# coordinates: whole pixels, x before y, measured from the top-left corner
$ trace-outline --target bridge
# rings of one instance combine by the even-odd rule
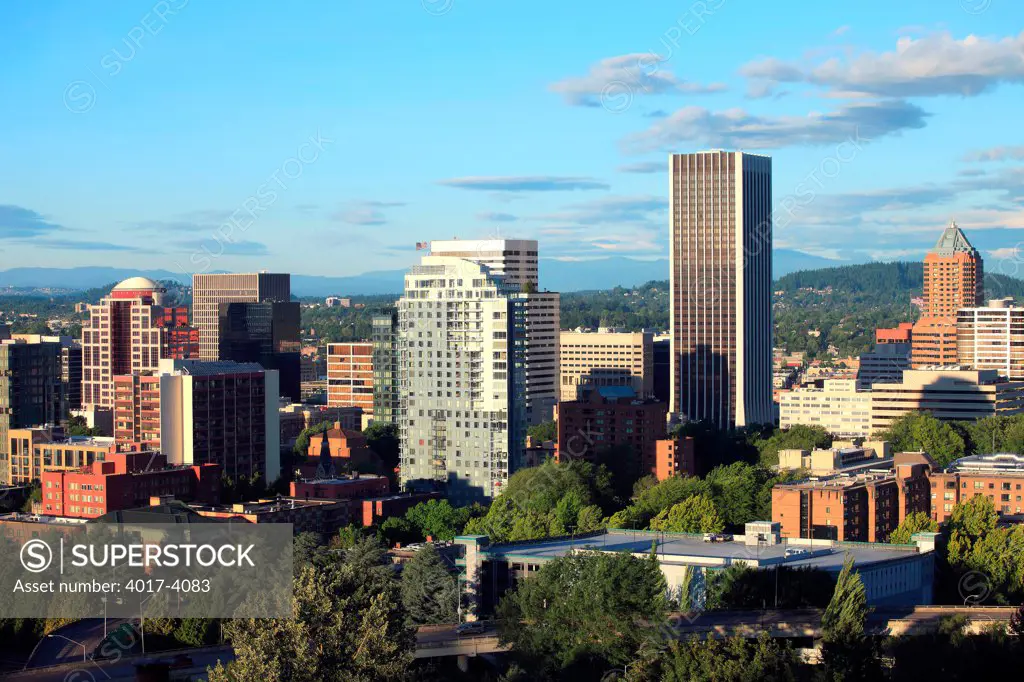
[[[780,639],[820,639],[822,609],[801,610],[735,611],[717,611],[694,614],[671,613],[665,633],[666,637],[695,637],[721,639],[737,636],[755,639],[763,632]],[[199,674],[218,660],[227,661],[235,657],[230,647],[209,647],[179,652],[165,652],[141,656],[128,656],[116,661],[94,661],[68,660],[56,665],[30,668],[21,672],[7,673],[3,679],[37,682],[63,682],[67,680],[135,680],[135,663],[148,658],[169,658],[180,652],[189,657],[191,665],[178,673]],[[995,624],[1006,624],[1016,609],[1012,607],[974,607],[921,606],[910,608],[878,608],[869,615],[867,625],[870,635],[916,635],[936,630],[942,618],[957,615],[967,616],[969,632],[980,632]],[[459,634],[456,625],[431,625],[418,628],[415,658],[465,657],[506,652],[510,648],[500,644],[495,623],[484,623],[480,631],[472,634]],[[92,676],[71,677],[73,671],[85,671]]]

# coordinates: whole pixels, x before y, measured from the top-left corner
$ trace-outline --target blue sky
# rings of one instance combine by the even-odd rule
[[[929,0],[769,3],[758,0],[540,2],[532,0],[355,0],[293,3],[180,0],[77,3],[18,0],[6,3],[0,36],[0,269],[23,266],[130,265],[181,271],[269,269],[330,276],[403,268],[415,260],[414,243],[434,238],[516,236],[540,239],[542,256],[566,260],[624,256],[649,260],[667,255],[667,153],[713,148],[742,149],[774,156],[775,246],[844,262],[919,258],[953,216],[996,271],[1016,272],[1018,236],[1024,228],[1024,5],[1016,0]]]

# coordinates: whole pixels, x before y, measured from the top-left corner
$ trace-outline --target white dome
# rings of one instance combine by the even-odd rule
[[[144,277],[131,277],[121,282],[114,287],[113,291],[136,290],[152,290],[154,291],[162,289],[159,284],[148,278]]]

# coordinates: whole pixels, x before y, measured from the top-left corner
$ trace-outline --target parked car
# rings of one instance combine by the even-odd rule
[[[808,550],[800,548],[790,548],[785,551],[785,557],[788,558],[808,554]]]

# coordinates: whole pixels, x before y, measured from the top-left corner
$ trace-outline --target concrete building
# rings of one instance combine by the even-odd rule
[[[578,401],[560,402],[557,407],[558,447],[556,461],[588,460],[594,462],[602,451],[617,446],[628,446],[631,456],[637,459],[635,471],[657,475],[658,469],[657,442],[666,438],[667,405],[656,401],[639,399],[629,388],[611,386],[607,387],[584,389]]]
[[[291,298],[289,274],[264,273],[198,274],[193,275],[193,321],[200,333],[200,358],[206,360],[220,360],[220,304],[232,302],[289,302]]]
[[[118,449],[113,438],[96,436],[92,437],[77,436],[65,437],[61,429],[53,427],[37,427],[25,429],[14,429],[10,430],[9,443],[11,450],[11,464],[10,483],[24,483],[40,479],[44,470],[75,470],[98,461],[103,461]]]
[[[560,331],[560,401],[575,401],[582,387],[626,386],[632,389],[636,396],[643,398],[654,398],[654,355],[653,334],[646,332],[625,333]]]
[[[930,465],[928,458],[921,453],[901,453],[886,464],[869,462],[855,467],[849,467],[834,475],[810,478],[802,481],[775,485],[772,490],[772,521],[780,525],[782,536],[809,539],[824,539],[843,542],[885,542],[907,514],[917,512],[928,514],[930,506],[928,476]]]
[[[210,463],[219,464],[226,475],[236,480],[240,477],[264,476],[271,483],[280,476],[280,432],[278,402],[278,376],[276,371],[264,369],[256,363],[210,362],[194,360],[163,360],[160,365],[160,449],[171,464],[192,466]]]
[[[868,390],[876,383],[897,383],[901,381],[904,371],[911,368],[911,344],[899,342],[877,342],[874,351],[859,355],[859,365],[857,375],[857,387],[861,390]]]
[[[987,307],[962,308],[957,313],[957,354],[960,363],[973,369],[993,369],[1003,376],[1015,381],[1024,380],[1024,307],[1015,306],[1012,298],[991,300]]]
[[[540,290],[538,244],[537,240],[501,239],[469,240],[431,240],[430,251],[432,256],[461,258],[487,267],[492,275],[503,278],[506,285],[518,289],[524,302],[525,345],[524,350],[525,389],[524,397],[525,417],[528,424],[536,424],[551,420],[554,406],[559,400],[559,354],[560,294]]]
[[[942,368],[906,370],[901,383],[875,384],[871,391],[871,433],[877,433],[887,428],[893,420],[909,413],[927,411],[939,420],[959,420],[972,421],[989,416],[1021,414],[1024,410],[1024,382],[1004,380],[995,370],[965,370],[955,366]]]
[[[805,470],[814,476],[830,475],[852,467],[862,467],[866,465],[873,467],[891,466],[892,452],[891,444],[886,441],[860,441],[848,442],[834,441],[831,448],[810,450],[804,449],[784,449],[779,451],[779,471]]]
[[[957,360],[957,343],[956,339],[957,313],[962,308],[982,307],[984,289],[983,262],[979,252],[972,246],[956,223],[951,221],[932,250],[926,256],[924,262],[924,304],[922,317],[912,328],[912,364],[916,368],[941,364],[955,364]]]
[[[26,454],[12,450],[12,430],[58,423],[63,417],[66,404],[62,377],[61,354],[62,348],[59,343],[22,343],[6,340],[0,343],[0,483],[10,484],[31,481],[37,467],[25,460]]]
[[[428,481],[445,486],[450,497],[459,504],[495,496],[522,461],[525,432],[525,301],[518,286],[510,285],[486,267],[465,258],[430,255],[406,274],[404,295],[397,303],[400,400],[401,482]]]
[[[868,603],[873,606],[912,606],[932,603],[935,564],[934,537],[924,534],[915,537],[915,546],[855,543],[780,537],[778,525],[770,522],[747,523],[745,533],[721,542],[706,542],[703,536],[645,531],[609,530],[582,536],[500,544],[491,544],[486,536],[459,536],[454,541],[464,549],[466,579],[460,582],[471,611],[476,614],[489,614],[505,592],[515,587],[520,580],[527,580],[546,563],[570,553],[583,550],[610,553],[626,552],[640,559],[655,556],[665,578],[669,594],[676,597],[688,586],[692,600],[702,607],[709,576],[732,565],[743,565],[758,570],[770,570],[776,567],[821,569],[837,578],[846,559],[851,558],[864,584]]]
[[[1003,517],[1015,517],[1014,521],[1021,521],[1024,510],[1024,455],[1003,453],[969,456],[956,461],[942,471],[933,471],[930,477],[931,491],[931,518],[941,524],[946,522],[957,504],[979,495],[987,496],[993,503],[998,514]]]
[[[822,388],[799,388],[779,394],[779,421],[781,429],[788,429],[796,425],[819,426],[838,438],[849,438],[868,437],[872,434],[871,393],[857,389],[857,381],[844,379],[825,379]]]
[[[80,468],[62,470],[46,469],[41,475],[41,514],[81,518],[96,518],[109,512],[133,508],[143,505],[153,496],[171,495],[177,498],[214,504],[219,501],[221,488],[221,470],[219,465],[209,464],[198,466],[168,466],[165,455],[152,451],[108,453],[102,461],[95,461]]]
[[[772,176],[771,158],[739,152],[706,151],[688,154],[673,154],[670,159],[670,248],[672,400],[669,411],[685,420],[707,420],[721,427],[772,423],[772,220],[771,216]]]
[[[370,342],[328,343],[327,351],[328,407],[360,407],[364,413],[372,415],[374,407],[374,385],[373,344]]]

